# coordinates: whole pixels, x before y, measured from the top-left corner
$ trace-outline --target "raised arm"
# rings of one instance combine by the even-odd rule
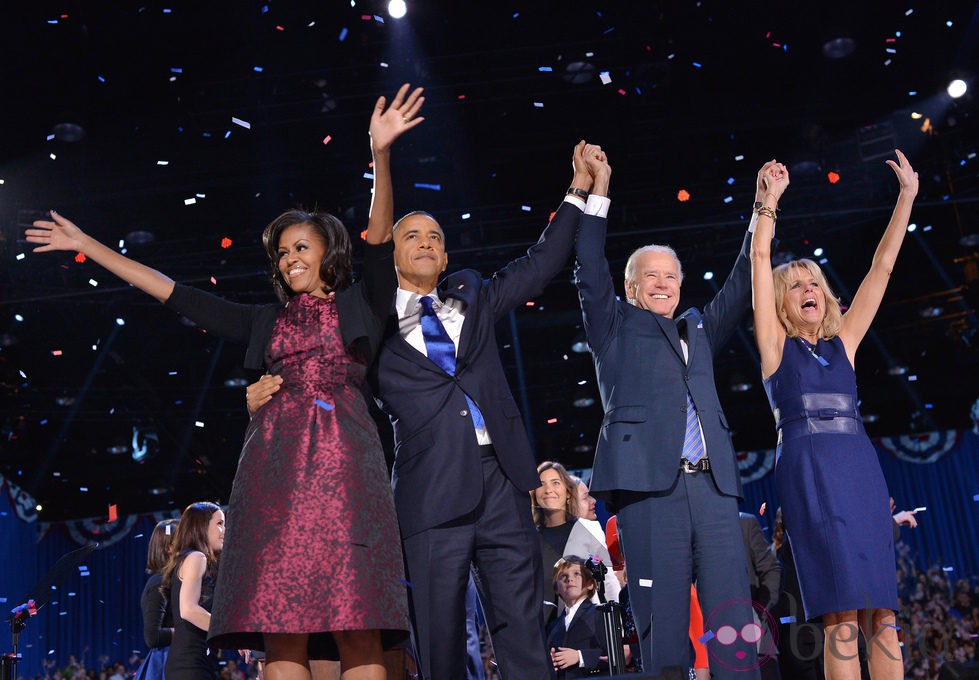
[[[424,117],[416,117],[424,101],[423,88],[415,88],[409,95],[410,84],[406,83],[400,88],[390,106],[386,108],[386,100],[384,96],[378,98],[371,119],[369,128],[373,161],[374,186],[366,238],[371,245],[391,241],[394,218],[393,199],[393,190],[390,169],[390,152],[392,144],[402,133],[415,127],[424,121]]]
[[[771,257],[771,244],[774,233],[775,213],[780,197],[789,184],[788,172],[785,166],[773,160],[765,164],[758,173],[758,193],[764,185],[764,193],[761,199],[763,206],[757,211],[751,245],[752,302],[756,343],[760,352],[762,377],[766,378],[772,375],[780,364],[785,335],[785,331],[777,315]]]
[[[125,281],[149,294],[162,303],[168,299],[174,290],[174,281],[160,272],[135,261],[113,250],[86,234],[72,222],[51,210],[51,221],[41,220],[35,221],[32,229],[27,229],[25,233],[27,242],[39,245],[32,252],[66,251],[77,251]]]
[[[843,326],[839,335],[846,349],[851,365],[855,365],[854,360],[856,350],[869,328],[878,310],[892,272],[908,226],[912,205],[918,190],[918,176],[901,150],[895,150],[899,162],[886,161],[898,178],[900,189],[893,213],[874,255],[870,269],[859,287],[849,308],[843,318]]]

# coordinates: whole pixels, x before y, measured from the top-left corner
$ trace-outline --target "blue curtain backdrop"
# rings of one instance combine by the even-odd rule
[[[136,654],[145,654],[139,600],[145,580],[144,571],[147,543],[157,517],[123,518],[109,526],[92,522],[49,525],[23,521],[16,512],[10,493],[0,478],[0,606],[6,615],[59,558],[93,538],[105,544],[86,559],[87,575],[77,569],[62,586],[52,593],[52,601],[31,619],[19,642],[23,660],[17,674],[29,679],[43,671],[43,661],[55,661],[63,668],[72,654],[90,668],[117,661],[127,662]],[[899,509],[928,508],[916,516],[920,526],[914,530],[902,529],[902,537],[922,565],[938,562],[948,569],[951,578],[972,577],[979,573],[979,436],[968,431],[951,433],[946,448],[932,447],[933,462],[916,464],[898,458],[891,448],[875,443],[887,483]],[[758,517],[769,536],[778,504],[773,472],[762,472],[771,465],[762,460],[763,454],[757,452],[749,463],[757,478],[745,485],[743,510],[758,515],[763,502],[766,506],[765,515]],[[0,653],[10,651],[10,632],[5,628],[0,633]],[[580,471],[587,480],[591,471]]]

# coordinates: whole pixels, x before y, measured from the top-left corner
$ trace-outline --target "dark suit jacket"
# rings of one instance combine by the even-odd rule
[[[718,399],[714,381],[713,360],[750,307],[750,233],[746,235],[732,271],[714,299],[707,304],[703,313],[692,307],[673,320],[616,299],[611,275],[604,251],[606,220],[596,220],[596,226],[582,224],[576,245],[576,279],[588,341],[592,351],[605,415],[596,449],[590,492],[615,506],[618,491],[653,492],[668,490],[677,478],[686,426],[686,394],[688,389],[698,410],[714,479],[722,494],[741,497],[741,482],[727,422]],[[677,330],[680,322],[686,323],[690,361],[685,364]]]
[[[381,340],[383,321],[387,316],[397,283],[393,260],[393,242],[376,245],[366,244],[361,280],[335,295],[341,335],[346,347],[358,349],[370,363],[376,353]],[[177,284],[165,306],[189,318],[210,333],[247,346],[244,364],[245,368],[256,369],[263,366],[266,348],[283,305],[274,303],[256,305],[235,303],[199,289]]]
[[[495,322],[542,290],[567,262],[582,211],[564,201],[536,244],[529,249],[527,255],[513,261],[485,281],[477,271],[466,270],[449,275],[439,285],[439,295],[461,298],[467,306],[457,354],[456,376],[449,376],[426,356],[407,343],[398,330],[398,320],[392,315],[370,383],[379,404],[390,418],[394,429],[395,449],[392,486],[403,538],[470,513],[481,499],[482,475],[479,450],[465,396],[469,395],[481,410],[501,467],[510,482],[523,492],[540,486],[534,456],[519,412],[507,382],[496,343]]]
[[[548,628],[547,649],[564,647],[581,651],[584,667],[574,666],[557,672],[556,676],[559,680],[584,677],[598,674],[602,670],[608,670],[608,661],[600,661],[600,657],[608,657],[608,645],[605,639],[604,625],[601,616],[594,603],[586,600],[575,613],[569,627],[565,629],[563,616],[552,621]]]
[[[742,532],[748,560],[748,571],[752,600],[770,611],[778,601],[781,587],[782,568],[765,538],[758,521],[754,515],[741,512],[740,516]]]

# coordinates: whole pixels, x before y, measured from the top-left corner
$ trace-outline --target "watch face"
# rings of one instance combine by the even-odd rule
[[[756,210],[761,209],[759,208],[763,207],[763,202],[759,201],[755,201],[753,205],[753,209]]]

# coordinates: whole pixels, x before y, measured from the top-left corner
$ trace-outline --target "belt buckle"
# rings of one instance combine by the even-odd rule
[[[695,464],[692,463],[688,460],[682,457],[680,465],[680,470],[688,474],[696,472],[700,470],[699,463]]]

